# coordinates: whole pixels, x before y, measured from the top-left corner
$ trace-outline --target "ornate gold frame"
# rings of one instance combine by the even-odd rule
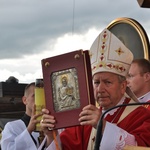
[[[149,43],[149,40],[145,30],[144,29],[141,24],[140,24],[135,20],[130,18],[124,17],[120,18],[118,18],[112,21],[107,27],[107,29],[111,31],[113,27],[122,23],[127,24],[134,28],[135,30],[138,34],[141,40],[142,45],[144,53],[144,58],[146,59],[150,59]],[[128,48],[130,49],[129,46]]]

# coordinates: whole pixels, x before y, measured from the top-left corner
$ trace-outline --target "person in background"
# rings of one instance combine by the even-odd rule
[[[121,41],[108,30],[104,29],[98,36],[92,45],[90,50],[91,60],[91,65],[93,77],[94,96],[96,101],[99,105],[99,108],[91,104],[84,107],[79,115],[80,126],[73,127],[64,129],[61,133],[54,130],[57,119],[51,114],[50,110],[43,109],[43,114],[41,122],[41,128],[45,134],[45,150],[52,150],[59,149],[53,144],[55,139],[53,133],[54,131],[57,135],[57,139],[60,149],[65,150],[93,150],[94,148],[97,130],[98,122],[102,114],[109,109],[114,107],[120,104],[124,104],[135,103],[132,99],[126,96],[127,83],[126,78],[130,65],[133,59],[133,55],[130,50],[125,47]],[[150,134],[150,111],[142,106],[134,106],[126,107],[122,107],[116,108],[108,112],[105,116],[103,120],[102,139],[98,149],[103,150],[122,150],[125,146],[129,145],[136,146],[141,146],[150,147],[150,142],[149,138]]]
[[[0,142],[1,140],[1,136],[2,128],[0,126]],[[1,150],[1,144],[0,146],[0,150]]]
[[[133,92],[137,97],[140,103],[141,102],[146,102],[150,101],[150,61],[146,59],[142,58],[140,59],[134,59],[130,67],[127,79],[128,85],[128,86]],[[144,105],[147,107],[150,109],[150,106],[148,105]]]
[[[40,122],[37,119],[36,121],[37,117],[38,117],[42,115],[42,113],[37,115],[35,115],[35,100],[34,96],[35,92],[35,84],[36,83],[32,82],[25,87],[24,95],[22,98],[22,100],[26,107],[26,110],[24,116],[20,119],[15,121],[9,122],[5,125],[4,129],[2,132],[1,146],[2,150],[37,150],[37,149],[39,146],[39,142],[38,140],[39,134],[38,132],[34,132],[35,130],[36,124]]]

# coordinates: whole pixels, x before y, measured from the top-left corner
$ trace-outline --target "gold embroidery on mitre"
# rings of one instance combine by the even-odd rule
[[[109,69],[113,69],[114,67],[113,63],[108,62],[106,65],[106,68]]]
[[[101,35],[101,40],[102,42],[106,42],[107,41],[109,36],[108,35],[107,31],[104,31],[102,37]]]
[[[105,61],[100,61],[100,62],[93,66],[92,71],[94,71],[98,69],[103,67],[104,68],[108,69],[109,70],[113,70],[113,69],[120,73],[123,72],[127,71],[126,70],[125,68],[122,64],[118,64],[114,65],[115,64],[108,62],[110,63],[103,62]]]
[[[92,71],[96,71],[98,69],[102,67],[105,67],[106,65],[107,64],[103,61],[99,61],[99,63],[97,63],[92,67]]]
[[[102,45],[100,50],[100,54],[101,54],[99,58],[100,62],[105,61],[105,53],[107,50],[107,46],[106,42],[108,39],[108,35],[106,31],[104,31],[104,33],[102,37],[101,38]],[[105,40],[104,41],[104,39],[105,39]]]
[[[118,72],[122,73],[120,72],[125,72],[126,71],[125,67],[121,64],[117,64],[116,66],[115,64],[115,68]]]
[[[105,51],[106,53],[107,48],[107,44],[106,43],[102,43],[104,44],[102,45],[100,51],[101,55],[104,55]]]
[[[99,58],[99,61],[102,62],[106,60],[105,55],[102,54]]]
[[[115,50],[118,54],[119,56],[123,53],[125,52],[120,48],[122,47],[118,48],[119,49]]]

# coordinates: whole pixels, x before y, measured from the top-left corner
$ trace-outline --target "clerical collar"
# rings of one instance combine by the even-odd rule
[[[137,99],[141,102],[146,102],[150,100],[150,90],[149,92],[142,96]]]
[[[21,119],[25,124],[27,127],[29,123],[31,117],[26,114],[24,114],[24,115]]]

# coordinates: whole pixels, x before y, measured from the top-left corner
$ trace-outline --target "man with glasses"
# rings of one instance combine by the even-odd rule
[[[143,59],[137,59],[133,60],[133,61],[130,67],[127,79],[128,83],[128,87],[132,90],[137,97],[140,103],[141,102],[146,102],[150,101],[150,61],[146,59],[142,58]]]

